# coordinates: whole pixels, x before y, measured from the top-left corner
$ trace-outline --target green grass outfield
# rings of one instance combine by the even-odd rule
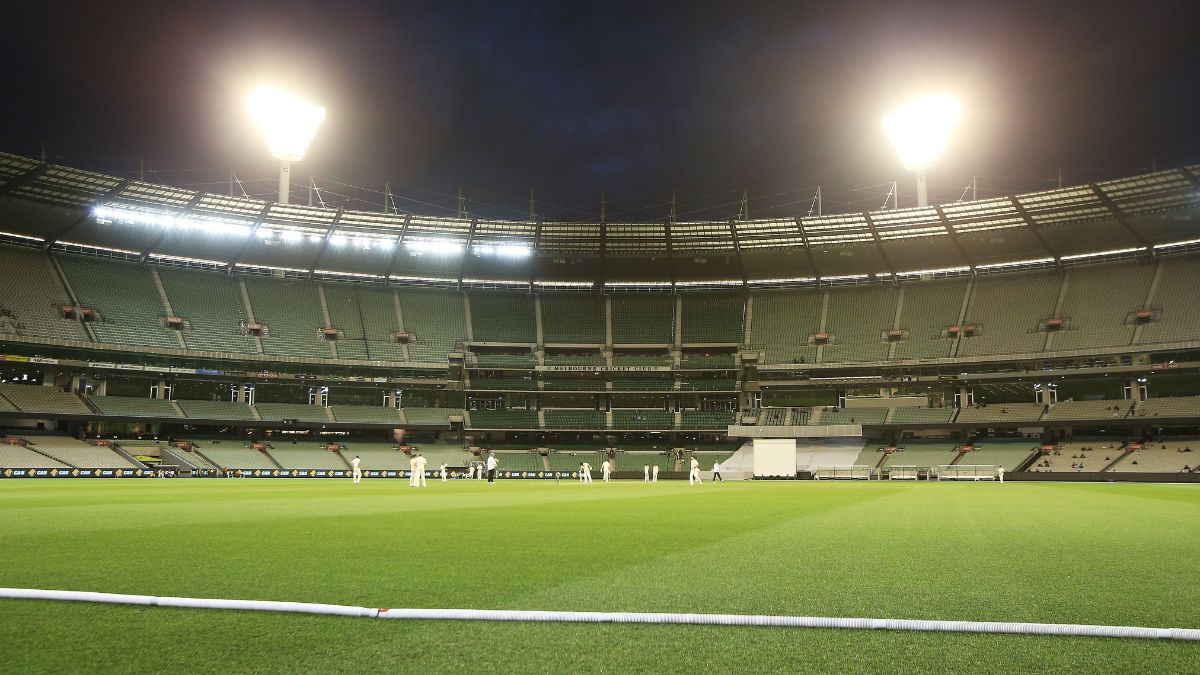
[[[1200,628],[1197,563],[1200,558],[1200,486],[1127,484],[736,482],[692,488],[682,482],[600,484],[461,481],[414,491],[404,481],[264,480],[0,480],[0,586],[335,603],[372,606],[744,613],[1082,623]],[[810,629],[421,622],[0,600],[0,672],[325,671],[645,671],[1093,671],[1194,672],[1200,669],[1200,643],[1131,640]]]

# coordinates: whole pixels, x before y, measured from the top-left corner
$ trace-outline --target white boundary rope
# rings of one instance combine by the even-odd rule
[[[1103,637],[1200,641],[1200,629],[1038,623],[924,620],[720,614],[540,611],[516,610],[439,609],[407,609],[375,608],[317,603],[172,597],[38,589],[0,588],[0,598],[86,602],[150,606],[278,612],[388,619],[587,623],[706,625],[855,629]]]

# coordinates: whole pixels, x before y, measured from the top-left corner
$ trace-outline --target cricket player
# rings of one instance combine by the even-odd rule
[[[588,484],[592,482],[592,478],[591,474],[592,468],[590,464],[586,462],[582,462],[580,465],[580,477],[581,483]]]
[[[651,482],[657,483],[658,475],[660,468],[658,464],[654,464],[651,470],[652,474]]]
[[[713,482],[724,482],[720,474],[721,468],[719,461],[714,461],[713,468]]]
[[[488,484],[494,484],[495,476],[499,461],[495,456],[494,452],[489,451],[487,459],[487,468]]]
[[[650,482],[651,478],[650,477],[650,466],[648,463],[644,465],[644,482]]]
[[[610,482],[611,466],[610,461],[607,458],[602,464],[602,479],[604,483]]]
[[[1002,465],[998,465],[996,472],[997,479],[1000,483],[1004,483],[1004,476],[1005,470]]]
[[[448,475],[447,466],[446,462],[442,462],[439,468],[439,472],[441,480],[441,482],[447,482]]]
[[[689,485],[694,485],[698,483],[703,483],[700,474],[700,464],[694,455],[691,459],[690,464]]]
[[[362,474],[360,467],[361,460],[360,460],[359,456],[355,456],[350,463],[352,471],[352,483],[357,484],[361,482]]]
[[[417,487],[416,461],[416,455],[412,455],[410,458],[410,487]]]
[[[425,472],[427,464],[427,459],[419,454],[413,459],[415,468],[413,483],[414,487],[427,487]]]

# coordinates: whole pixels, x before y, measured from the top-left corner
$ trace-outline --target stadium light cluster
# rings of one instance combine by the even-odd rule
[[[102,205],[93,208],[92,215],[96,222],[103,224],[114,222],[186,230],[194,229],[216,234],[235,234],[244,235],[250,233],[250,227],[244,223],[214,218],[197,218],[156,211],[143,211]]]

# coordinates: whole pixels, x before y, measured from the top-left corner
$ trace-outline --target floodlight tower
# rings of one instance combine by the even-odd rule
[[[317,129],[326,116],[325,108],[284,92],[269,88],[259,88],[250,93],[249,106],[251,114],[265,138],[272,155],[281,162],[279,182],[279,203],[288,203],[291,163],[302,159]]]
[[[935,95],[913,100],[884,117],[883,124],[905,168],[916,173],[918,206],[928,206],[927,181],[927,170],[932,167],[942,153],[959,116],[959,102],[951,96]]]

